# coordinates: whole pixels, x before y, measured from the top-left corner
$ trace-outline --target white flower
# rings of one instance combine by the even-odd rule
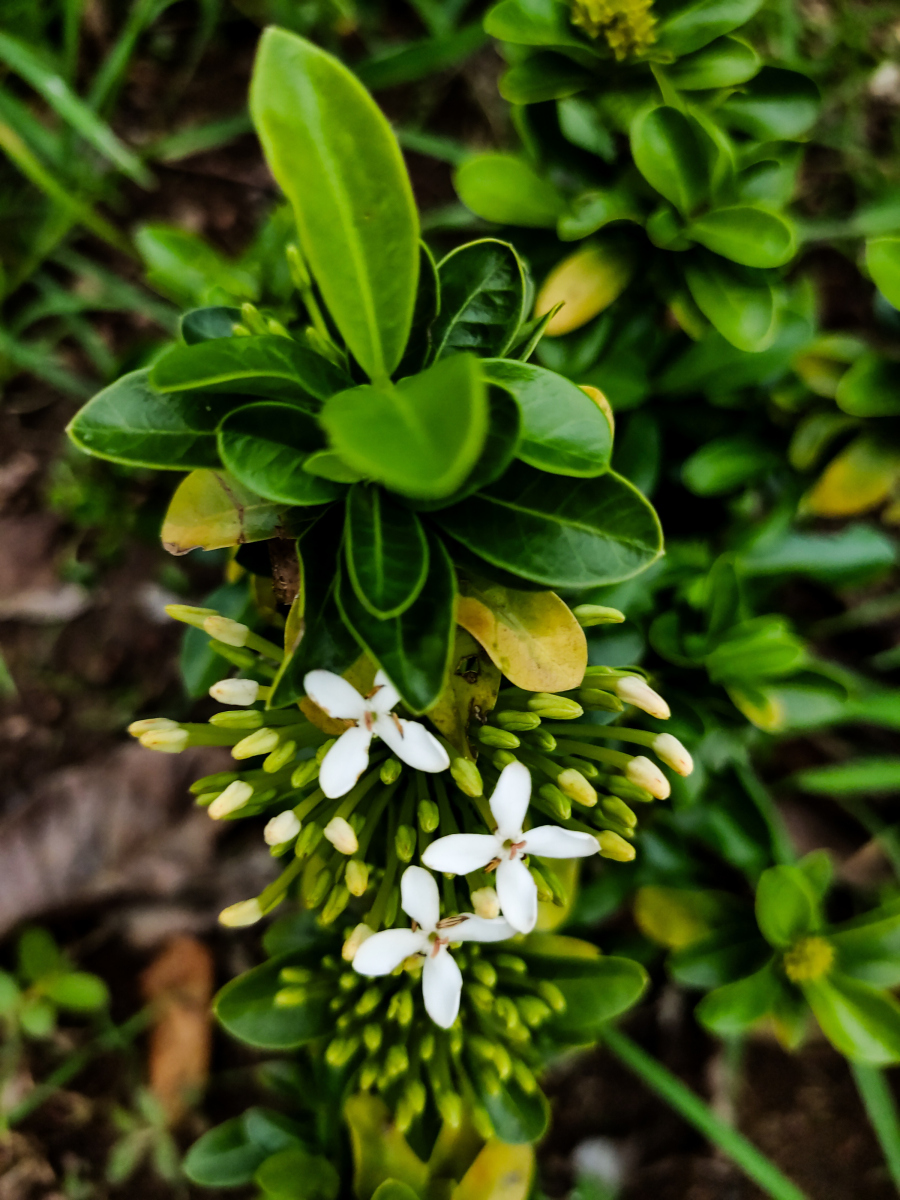
[[[278,846],[293,840],[301,830],[301,823],[292,809],[287,809],[269,820],[264,829],[264,841],[271,846]]]
[[[540,826],[523,832],[522,828],[531,793],[531,775],[523,764],[515,762],[504,767],[490,801],[490,808],[498,829],[494,834],[454,834],[434,841],[422,855],[423,862],[433,870],[457,874],[467,874],[477,869],[496,867],[496,888],[502,914],[517,932],[528,933],[534,928],[537,918],[537,885],[522,859],[527,853],[550,858],[571,858],[588,856],[598,852],[598,841],[593,835],[550,825]]]
[[[462,986],[461,971],[448,950],[449,942],[495,942],[511,937],[514,931],[504,918],[484,919],[472,914],[461,914],[441,920],[438,887],[432,875],[421,867],[409,866],[401,878],[401,907],[414,920],[412,929],[390,929],[375,933],[356,948],[352,961],[353,969],[365,976],[381,976],[389,974],[411,955],[425,955],[422,977],[423,996],[426,1010],[433,1021],[444,1029],[452,1027],[458,1013]]]
[[[639,676],[624,676],[617,679],[614,683],[615,694],[624,701],[659,719],[668,719],[671,715],[669,706],[664,699]]]
[[[366,697],[361,696],[352,685],[340,676],[326,670],[312,670],[304,678],[304,688],[315,704],[331,717],[354,720],[355,725],[344,732],[323,759],[319,774],[319,785],[327,798],[337,798],[349,792],[368,765],[370,742],[376,735],[385,742],[396,756],[413,768],[432,773],[443,771],[449,766],[449,757],[440,742],[420,723],[399,718],[391,711],[399,701],[399,694],[381,670],[376,676],[373,691]]]
[[[682,776],[689,776],[693,770],[693,761],[691,755],[679,740],[669,733],[661,733],[656,736],[652,743],[652,748],[661,760]]]

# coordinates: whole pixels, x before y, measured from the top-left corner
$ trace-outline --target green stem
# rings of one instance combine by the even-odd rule
[[[772,855],[778,865],[790,864],[796,861],[797,856],[782,818],[768,790],[760,780],[748,762],[736,762],[734,769],[745,791],[756,807],[768,830]]]
[[[883,1071],[871,1065],[849,1062],[851,1071],[871,1125],[879,1142],[894,1185],[900,1190],[900,1123],[895,1099]]]
[[[782,1174],[780,1170],[740,1133],[716,1117],[704,1102],[679,1079],[618,1029],[608,1026],[603,1033],[603,1042],[615,1057],[638,1076],[644,1083],[724,1153],[773,1200],[807,1200],[803,1192]]]

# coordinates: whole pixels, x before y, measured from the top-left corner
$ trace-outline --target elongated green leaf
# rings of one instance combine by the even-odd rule
[[[528,956],[537,970],[548,969],[550,977],[566,998],[565,1011],[552,1017],[553,1034],[565,1042],[584,1043],[596,1041],[604,1024],[624,1012],[635,1004],[647,987],[648,977],[643,967],[630,959],[611,956],[558,958],[548,967],[551,956]]]
[[[457,352],[470,351],[480,356],[502,356],[508,351],[526,314],[526,283],[524,267],[515,250],[510,244],[494,239],[483,239],[455,249],[438,264],[440,284],[440,311],[432,327],[433,352],[435,360]]]
[[[588,46],[586,39],[579,37],[570,20],[570,6],[563,0],[502,0],[487,12],[484,22],[484,28],[488,34],[500,40],[520,44],[540,46],[567,46],[584,49]]]
[[[461,353],[441,361],[422,373],[383,387],[366,385],[342,392],[328,400],[319,417],[335,450],[350,467],[396,491],[413,497],[438,498],[448,495],[461,485],[481,455],[487,431],[488,411],[486,388],[476,357]]]
[[[453,182],[461,201],[480,217],[496,223],[541,228],[553,228],[566,210],[566,201],[551,182],[542,176],[525,160],[508,154],[486,153],[473,156],[458,167]]]
[[[488,380],[508,389],[519,405],[522,415],[522,433],[516,457],[532,466],[553,474],[583,477],[600,475],[608,469],[612,447],[612,434],[609,423],[601,409],[577,386],[558,374],[535,365],[512,360],[492,359],[482,364]]]
[[[428,534],[429,569],[427,578],[416,600],[399,616],[384,620],[374,617],[360,604],[352,587],[342,573],[337,592],[338,605],[345,621],[352,629],[360,644],[388,675],[409,708],[416,713],[425,712],[438,701],[445,684],[454,645],[456,588],[455,574],[446,550],[438,537]]]
[[[349,578],[359,602],[375,617],[383,619],[399,616],[419,595],[428,573],[429,553],[425,533],[416,515],[376,485],[356,484],[349,494],[346,507],[345,552]]]
[[[324,439],[315,419],[293,405],[257,403],[236,410],[228,414],[218,430],[218,448],[223,463],[233,476],[247,487],[270,500],[289,505],[315,505],[329,502],[344,493],[343,486],[302,471],[303,461],[312,453],[323,448]]]
[[[715,989],[702,999],[695,1011],[697,1018],[705,1027],[722,1036],[735,1036],[741,1034],[777,1007],[785,987],[770,962],[754,974]]]
[[[151,223],[140,226],[135,234],[135,244],[145,264],[147,282],[158,291],[186,308],[201,305],[226,305],[233,300],[256,300],[259,292],[259,279],[254,271],[228,260],[198,235],[177,227]]]
[[[821,917],[818,907],[818,898],[803,871],[797,866],[777,866],[764,871],[757,886],[756,903],[756,917],[761,931],[768,942],[778,948],[787,947],[798,938],[817,929],[821,923]]]
[[[872,757],[814,768],[799,772],[793,779],[803,790],[827,795],[845,796],[890,793],[900,790],[900,758]]]
[[[175,345],[158,360],[151,371],[151,383],[161,391],[236,392],[291,401],[312,411],[320,407],[315,401],[322,401],[348,385],[348,377],[326,359],[290,339],[278,336],[261,335],[249,337],[216,338],[191,345]]]
[[[689,54],[746,23],[761,6],[763,0],[698,0],[698,2],[681,7],[664,21],[659,28],[657,44],[660,48],[674,53],[676,57]]]
[[[855,1061],[883,1065],[900,1061],[900,1005],[894,997],[871,986],[835,971],[820,980],[804,984],[802,989],[824,1034],[840,1052]]]
[[[728,341],[739,350],[751,352],[764,349],[775,327],[775,308],[771,284],[764,274],[726,261],[708,252],[701,252],[685,264],[685,276],[691,295],[703,314]]]
[[[333,1030],[333,1017],[329,1011],[327,994],[311,989],[304,1003],[290,1006],[276,1006],[275,997],[282,986],[279,978],[281,969],[286,965],[297,965],[297,956],[286,955],[271,960],[241,975],[224,986],[214,1001],[214,1009],[218,1019],[227,1031],[249,1045],[269,1049],[287,1049],[301,1045]],[[308,962],[313,966],[316,958],[309,956]]]
[[[246,401],[236,396],[191,396],[176,392],[161,394],[149,385],[149,371],[136,371],[122,377],[99,393],[78,412],[68,428],[69,435],[80,448],[95,456],[130,465],[180,471],[219,465],[215,430],[222,417]]]
[[[703,245],[708,249],[733,261],[751,267],[763,268],[779,266],[789,261],[795,252],[795,238],[793,229],[783,217],[756,207],[739,205],[712,210],[688,224],[683,235]]]
[[[255,1174],[254,1179],[268,1200],[336,1200],[340,1187],[340,1178],[335,1167],[323,1156],[312,1154],[301,1146],[293,1146],[277,1152],[261,1164]]]
[[[635,164],[648,183],[683,214],[689,214],[708,198],[715,148],[708,134],[697,119],[669,106],[660,106],[638,116],[631,129],[631,146]]]
[[[433,341],[432,326],[440,308],[440,283],[434,257],[425,243],[420,243],[420,268],[411,331],[404,354],[395,374],[400,377],[412,374],[423,369],[430,359]]]
[[[499,1086],[490,1088],[478,1077],[479,1097],[490,1117],[496,1136],[502,1142],[514,1145],[539,1141],[548,1128],[550,1113],[548,1101],[539,1086],[527,1094],[513,1077],[504,1082],[497,1081]]]
[[[869,239],[866,244],[866,265],[873,280],[880,291],[894,308],[900,309],[900,237],[890,236]]]
[[[512,104],[529,104],[570,97],[581,92],[592,83],[591,73],[564,56],[550,52],[538,52],[513,65],[501,78],[499,85],[500,94]]]
[[[686,460],[682,468],[682,478],[686,487],[696,495],[711,496],[724,494],[763,476],[780,464],[781,460],[777,454],[760,440],[742,435],[714,439],[704,445]]]
[[[585,587],[621,581],[638,573],[656,559],[662,551],[662,535],[657,515],[643,496],[628,482],[611,471],[591,480],[548,475],[523,464],[514,464],[498,482],[457,505],[435,515],[436,521],[465,547],[493,565],[525,579],[551,587]]]
[[[272,172],[294,208],[303,251],[335,323],[358,362],[372,379],[385,381],[401,360],[411,326],[419,265],[417,212],[399,146],[385,118],[354,75],[333,57],[286,30],[269,27],[261,37],[250,94],[251,113]]]
[[[880,987],[896,987],[900,981],[900,913],[890,913],[883,909],[877,909],[867,915],[864,923],[850,923],[851,927],[841,926],[829,932],[828,937],[837,952],[837,968],[843,973],[861,981]]]
[[[757,75],[727,100],[718,110],[726,124],[761,141],[798,139],[809,130],[818,117],[820,102],[818,89],[813,81],[800,73],[773,67],[764,67]]]
[[[757,74],[761,66],[761,59],[752,46],[734,37],[722,37],[691,54],[683,56],[665,69],[666,77],[679,89],[688,90],[732,87],[745,82]]]

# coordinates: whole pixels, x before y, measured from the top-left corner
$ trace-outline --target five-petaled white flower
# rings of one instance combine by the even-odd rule
[[[345,678],[325,670],[313,670],[305,676],[304,687],[308,696],[328,715],[335,718],[352,720],[357,723],[345,731],[324,757],[319,774],[319,784],[327,798],[338,798],[350,790],[367,767],[371,740],[377,734],[399,758],[414,769],[435,773],[449,768],[449,758],[443,746],[422,724],[397,717],[392,711],[401,697],[382,670],[376,674],[372,692],[364,698]]]
[[[503,917],[488,919],[464,913],[441,920],[438,887],[432,875],[421,867],[409,866],[401,878],[401,907],[413,920],[412,929],[389,929],[374,934],[361,943],[352,960],[353,969],[365,976],[381,976],[389,974],[410,956],[420,954],[425,956],[422,974],[423,997],[426,1010],[435,1023],[446,1029],[453,1025],[459,1009],[463,976],[448,949],[448,943],[465,941],[486,942],[501,941],[513,936],[514,931]]]
[[[527,934],[535,927],[537,916],[537,886],[522,857],[529,854],[550,858],[571,858],[588,856],[598,852],[600,846],[593,835],[550,825],[539,826],[523,832],[522,827],[531,795],[531,775],[523,764],[516,762],[504,767],[490,801],[490,809],[498,828],[494,834],[453,834],[436,840],[423,852],[422,861],[432,870],[463,875],[482,868],[496,869],[496,888],[502,914],[516,931]]]

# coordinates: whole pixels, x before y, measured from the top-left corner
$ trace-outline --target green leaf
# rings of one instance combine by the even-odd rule
[[[200,390],[213,393],[221,392],[288,400],[311,411],[318,409],[319,403],[348,385],[348,377],[326,359],[289,338],[271,335],[248,337],[217,338],[192,345],[176,345],[164,354],[152,368],[150,379],[153,386],[162,392]]]
[[[686,487],[697,496],[715,496],[724,494],[765,476],[780,464],[781,459],[771,448],[754,438],[739,434],[709,441],[687,459],[682,468],[682,479]]]
[[[702,999],[695,1010],[695,1014],[703,1026],[720,1036],[733,1037],[742,1034],[777,1007],[785,986],[776,973],[773,963],[769,962],[754,974],[715,989]]]
[[[495,566],[545,586],[581,588],[620,581],[638,573],[655,560],[662,551],[662,535],[657,515],[643,496],[630,484],[612,471],[591,480],[548,475],[523,464],[514,464],[501,479],[483,491],[436,515],[436,521],[465,547]]]
[[[428,573],[429,555],[425,532],[414,512],[400,504],[382,489],[374,485],[355,484],[347,499],[344,549],[349,578],[360,604],[377,618],[394,618],[407,609],[420,593]]]
[[[336,1200],[340,1186],[340,1178],[334,1166],[324,1157],[311,1154],[301,1146],[294,1146],[280,1151],[263,1162],[256,1171],[254,1181],[271,1200]]]
[[[708,252],[700,252],[685,264],[685,278],[695,303],[725,339],[738,349],[749,352],[763,349],[774,330],[775,308],[771,284],[763,273],[724,260]]]
[[[616,159],[616,147],[609,129],[602,121],[596,105],[588,96],[572,96],[558,101],[557,112],[561,134],[571,143],[611,163]]]
[[[26,997],[19,1013],[19,1020],[24,1031],[31,1037],[40,1039],[46,1037],[53,1031],[56,1021],[56,1010],[52,1003],[40,997]]]
[[[200,237],[177,227],[158,224],[147,224],[138,228],[134,236],[135,245],[145,264],[147,283],[185,308],[208,304],[226,304],[230,300],[256,300],[259,292],[259,281],[254,271],[227,260]]]
[[[750,267],[765,268],[776,267],[787,262],[793,257],[796,247],[793,228],[783,217],[760,208],[743,205],[736,205],[712,210],[689,223],[683,231],[685,236],[703,245],[708,249],[733,261]]]
[[[439,498],[448,495],[461,485],[476,463],[484,445],[488,421],[487,392],[478,361],[472,354],[458,354],[439,362],[421,374],[384,386],[365,385],[342,392],[328,400],[319,417],[336,452],[354,469],[397,492],[414,497]]]
[[[0,970],[0,1017],[11,1013],[20,1001],[22,993],[15,979],[10,973]]]
[[[169,553],[180,555],[195,549],[212,550],[285,535],[282,506],[260,497],[224,471],[196,470],[183,479],[174,493],[166,513],[161,533],[162,543]]]
[[[712,682],[781,677],[792,674],[803,666],[807,658],[806,644],[793,633],[785,617],[761,616],[738,623],[717,638],[716,643],[703,657]]]
[[[699,0],[699,2],[682,7],[660,24],[654,49],[669,51],[679,58],[695,51],[746,23],[761,6],[763,0]]]
[[[416,713],[424,713],[436,703],[445,684],[453,649],[455,624],[456,581],[452,564],[442,543],[435,535],[428,533],[429,564],[428,575],[416,600],[398,616],[388,619],[375,618],[359,601],[354,591],[342,574],[338,584],[337,601],[343,619],[352,630],[360,644],[387,674],[409,708]]]
[[[590,477],[600,475],[608,469],[612,446],[612,435],[608,420],[600,408],[578,387],[562,376],[538,366],[513,360],[494,359],[483,362],[483,370],[490,381],[507,389],[518,403],[522,417],[522,432],[516,456],[531,466],[555,475]]]
[[[42,991],[60,1007],[79,1012],[92,1012],[104,1008],[109,1002],[109,993],[105,982],[95,975],[85,972],[69,972],[49,979],[42,986]]]
[[[593,189],[581,193],[572,200],[569,211],[561,216],[557,224],[557,234],[562,241],[577,241],[589,236],[613,221],[624,220],[637,221],[641,219],[638,204],[629,193],[612,189]]]
[[[886,1065],[900,1061],[900,1005],[894,997],[866,984],[833,971],[828,976],[814,982],[803,984],[802,989],[824,1034],[840,1052],[852,1060],[877,1065]]]
[[[457,352],[470,351],[480,357],[502,356],[509,350],[526,315],[526,281],[524,267],[515,250],[510,244],[496,239],[483,239],[462,246],[448,254],[437,266],[440,283],[440,311],[432,326],[433,358],[438,359]]]
[[[358,362],[372,379],[385,381],[401,361],[411,327],[419,266],[418,219],[412,191],[397,140],[381,112],[354,75],[335,58],[285,29],[269,27],[261,39],[251,84],[250,109],[272,173],[293,206],[303,252],[338,329]]]
[[[190,346],[207,340],[233,338],[233,326],[242,320],[241,309],[227,306],[208,306],[193,309],[183,314],[180,320],[180,331],[183,341]]]
[[[437,268],[433,255],[425,243],[420,243],[420,268],[411,331],[403,357],[397,369],[396,376],[401,377],[421,371],[430,359],[433,341],[432,326],[441,306],[440,285]]]
[[[673,980],[685,987],[705,990],[719,987],[756,970],[771,956],[771,950],[755,929],[751,929],[742,923],[724,925],[708,936],[670,954],[667,961],[667,969]]]
[[[252,1182],[255,1173],[260,1164],[273,1153],[299,1143],[297,1126],[288,1118],[279,1113],[259,1108],[251,1108],[239,1117],[227,1121],[203,1134],[190,1148],[182,1164],[185,1173],[192,1182],[205,1187],[235,1187]]]
[[[483,219],[497,223],[539,228],[553,228],[566,210],[566,200],[549,180],[542,176],[525,160],[509,154],[483,153],[472,157],[458,167],[454,176],[454,186],[463,203]]]
[[[582,67],[561,55],[548,51],[534,54],[513,65],[501,78],[498,86],[501,96],[512,104],[525,105],[574,96],[593,83],[592,75]]]
[[[301,465],[310,454],[322,448],[324,440],[318,423],[310,416],[292,405],[257,403],[236,410],[228,414],[218,430],[218,444],[221,460],[234,478],[259,495],[282,504],[305,506],[326,503],[343,494],[343,486],[304,472]]]
[[[884,358],[873,352],[866,352],[843,374],[837,386],[835,397],[837,404],[844,412],[856,417],[894,416],[900,413],[900,363]]]
[[[689,214],[707,200],[711,184],[712,165],[716,152],[710,137],[697,119],[669,106],[660,106],[640,113],[631,127],[631,149],[635,164],[649,184],[683,214]]]
[[[233,979],[217,995],[214,1002],[214,1011],[226,1031],[249,1045],[266,1049],[291,1049],[333,1031],[333,1016],[329,1009],[329,993],[309,987],[304,1003],[287,1006],[276,1006],[275,996],[283,988],[279,978],[282,967],[300,962],[296,955],[275,958]],[[302,965],[315,965],[316,959],[315,955],[302,960]]]
[[[892,988],[900,984],[900,913],[891,913],[883,909],[876,909],[865,915],[864,923],[851,922],[829,931],[828,939],[837,951],[836,967],[843,974],[881,988]]]
[[[648,986],[648,974],[640,964],[627,958],[602,956],[595,959],[570,958],[556,960],[547,976],[562,992],[566,1001],[565,1011],[555,1015],[548,1024],[554,1036],[564,1042],[582,1044],[596,1041],[601,1032],[603,1024],[631,1008],[639,999]],[[550,966],[546,957],[533,957],[536,968],[542,971]]]
[[[17,961],[19,974],[31,984],[46,977],[68,969],[68,963],[49,931],[41,927],[29,927],[22,932],[17,943]]]
[[[819,898],[803,871],[795,866],[777,866],[764,871],[758,883],[756,895],[756,918],[763,936],[775,948],[785,948],[801,937],[820,928]]]
[[[179,471],[218,466],[219,462],[215,431],[221,418],[233,408],[245,402],[240,396],[190,396],[175,392],[162,395],[149,385],[149,371],[141,370],[124,375],[91,399],[74,417],[67,431],[74,443],[91,455],[127,465]]]
[[[418,1200],[418,1195],[408,1185],[397,1180],[389,1179],[381,1183],[372,1195],[371,1200]]]
[[[866,243],[865,260],[868,271],[879,290],[894,308],[900,309],[900,236],[886,236],[868,239]]]
[[[734,37],[721,37],[701,49],[684,56],[665,68],[665,77],[677,88],[683,90],[697,90],[730,87],[746,82],[757,74],[761,66],[761,59],[752,46]]]
[[[484,19],[484,28],[488,34],[500,40],[520,44],[542,46],[567,46],[585,50],[588,46],[587,41],[577,35],[570,22],[570,6],[563,0],[503,0],[489,10]]]
[[[385,1103],[378,1097],[368,1093],[358,1092],[348,1097],[344,1105],[344,1117],[349,1130],[354,1167],[353,1180],[353,1196],[369,1198],[384,1181],[393,1180],[406,1184],[418,1197],[425,1194],[429,1178],[428,1168],[418,1157],[395,1124]]]
[[[791,140],[799,138],[806,134],[818,118],[820,103],[819,91],[814,82],[801,73],[767,66],[737,92],[726,100],[717,110],[726,124],[760,141]]]
[[[362,82],[373,91],[420,80],[453,66],[475,53],[487,40],[480,23],[474,22],[459,29],[389,49],[358,64],[355,69]]]
[[[479,1097],[491,1120],[495,1134],[501,1141],[510,1144],[530,1143],[541,1139],[548,1127],[550,1114],[549,1103],[537,1084],[532,1092],[526,1093],[512,1076],[503,1083],[494,1076],[490,1083],[476,1075],[475,1082]]]
[[[799,772],[791,778],[802,790],[826,795],[843,796],[888,794],[900,790],[900,758],[871,757],[809,769]]]

